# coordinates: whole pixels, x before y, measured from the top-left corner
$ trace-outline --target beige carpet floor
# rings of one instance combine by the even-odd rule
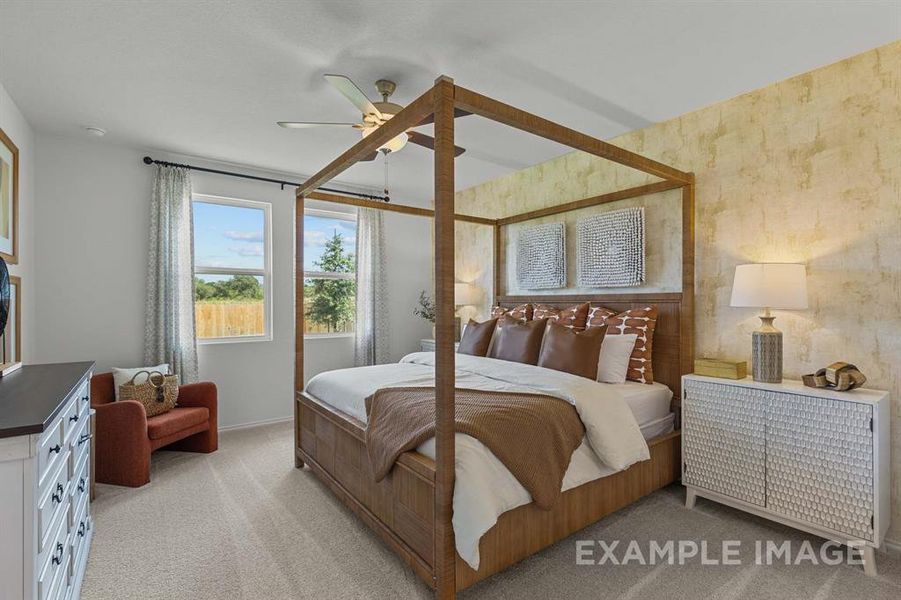
[[[209,455],[169,452],[154,453],[151,484],[138,489],[99,485],[94,510],[95,535],[82,594],[87,599],[215,599],[430,598],[427,588],[307,470],[293,469],[291,426],[287,423],[223,433],[219,452]],[[460,595],[466,598],[528,599],[533,598],[759,598],[826,599],[901,598],[901,560],[896,556],[879,554],[880,576],[868,578],[854,565],[755,566],[752,559],[755,540],[790,540],[796,545],[808,539],[818,548],[821,540],[700,499],[695,510],[684,510],[679,485],[658,492]],[[576,540],[639,541],[645,549],[649,540],[706,540],[718,557],[721,540],[742,540],[743,566],[707,566],[694,559],[685,565],[576,565]]]

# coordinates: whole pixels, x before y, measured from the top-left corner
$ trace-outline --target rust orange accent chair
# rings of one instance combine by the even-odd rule
[[[91,405],[96,411],[96,482],[133,487],[143,486],[150,481],[150,453],[160,448],[192,452],[212,453],[218,449],[217,392],[215,384],[208,382],[180,385],[177,406],[168,412],[148,418],[142,404],[136,401],[115,401],[113,377],[110,372],[91,377]]]

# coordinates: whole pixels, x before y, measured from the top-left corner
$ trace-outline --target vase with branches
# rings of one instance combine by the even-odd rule
[[[431,323],[433,339],[435,334],[435,324],[437,312],[437,308],[435,303],[429,295],[423,290],[420,294],[418,304],[413,310],[413,314]]]

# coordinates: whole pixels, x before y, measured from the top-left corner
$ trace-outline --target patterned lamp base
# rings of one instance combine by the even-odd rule
[[[783,339],[782,332],[775,328],[772,324],[774,317],[768,315],[760,317],[763,322],[761,329],[753,332],[752,337],[752,373],[754,381],[770,383],[781,383],[782,379],[783,355]]]

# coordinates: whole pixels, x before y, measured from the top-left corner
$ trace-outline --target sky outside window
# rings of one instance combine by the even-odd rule
[[[304,270],[309,271],[320,270],[313,264],[319,261],[327,241],[337,232],[342,236],[343,241],[342,245],[346,253],[355,254],[356,232],[356,221],[315,215],[305,215],[304,248]]]
[[[260,209],[195,201],[193,206],[194,210],[194,231],[195,265],[199,267],[222,267],[264,269],[264,210]]]

